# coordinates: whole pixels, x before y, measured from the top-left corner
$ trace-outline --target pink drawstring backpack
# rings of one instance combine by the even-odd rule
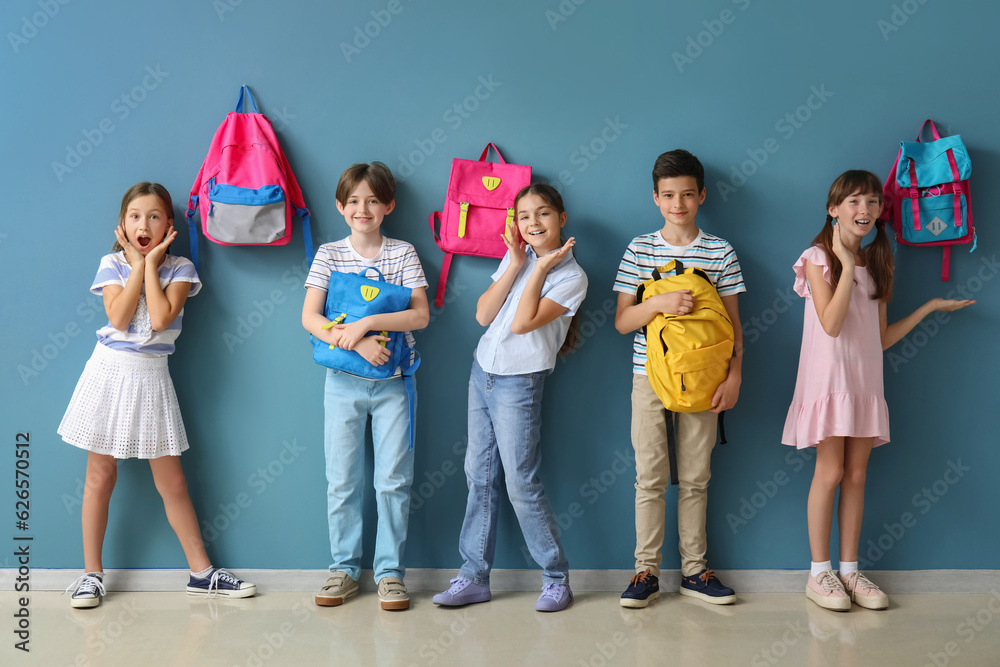
[[[207,239],[221,245],[285,245],[291,240],[293,213],[301,217],[307,258],[310,263],[314,257],[309,221],[310,214],[304,203],[302,193],[268,119],[258,111],[248,87],[243,85],[234,112],[229,112],[215,134],[206,157],[191,189],[186,215],[189,225],[192,261],[198,266],[198,241],[194,217],[195,209],[199,208],[203,233]],[[244,92],[254,112],[243,113]]]
[[[514,199],[518,191],[531,183],[531,166],[507,164],[492,141],[486,146],[478,161],[454,158],[444,209],[429,216],[429,223],[436,242],[445,253],[435,301],[437,307],[443,306],[447,277],[454,254],[469,255],[499,259],[505,255],[506,247],[501,237],[505,232],[507,222],[514,219]],[[501,162],[493,163],[485,161],[491,146]],[[436,228],[435,217],[440,222],[440,231]]]

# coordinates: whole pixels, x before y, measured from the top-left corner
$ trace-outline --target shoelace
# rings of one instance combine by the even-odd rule
[[[229,584],[235,589],[239,589],[239,580],[225,569],[219,568],[214,571],[211,577],[207,593],[208,597],[215,597],[218,592],[220,579],[225,584]]]
[[[460,593],[472,583],[472,581],[461,577],[457,577],[449,581],[451,585],[447,593],[454,594]]]
[[[553,583],[544,585],[540,597],[548,597],[558,601],[563,597],[559,593],[563,585]]]
[[[829,593],[838,590],[843,590],[843,585],[832,573],[832,571],[826,571],[817,576],[817,583],[821,585],[825,592]]]
[[[630,583],[633,585],[640,583],[648,583],[651,573],[649,569],[637,574],[632,578]]]
[[[859,588],[866,589],[876,592],[881,592],[879,587],[869,580],[859,571],[855,571],[848,575],[846,588],[853,592]]]
[[[707,584],[711,579],[715,579],[714,570],[706,569],[707,570],[699,575],[703,583]]]
[[[100,596],[105,596],[105,588],[101,579],[95,575],[87,573],[81,576],[67,587],[63,594],[74,589],[73,595],[82,594],[88,594]]]

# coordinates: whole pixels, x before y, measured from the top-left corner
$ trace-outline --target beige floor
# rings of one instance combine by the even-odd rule
[[[30,599],[30,655],[14,650],[12,635],[17,598],[13,592],[0,593],[4,622],[0,664],[91,667],[129,665],[225,666],[324,665],[556,665],[602,667],[609,665],[751,665],[871,665],[1000,666],[1000,595],[934,594],[894,596],[889,611],[875,612],[855,608],[846,613],[826,612],[797,594],[745,594],[735,606],[717,607],[668,593],[645,610],[624,610],[613,593],[582,593],[568,610],[550,615],[533,611],[533,593],[499,593],[492,602],[459,609],[438,608],[429,601],[433,592],[416,591],[409,612],[382,612],[374,594],[364,593],[338,608],[317,608],[305,593],[271,593],[240,601],[198,599],[181,593],[111,593],[97,610],[73,610],[59,593],[33,592]]]

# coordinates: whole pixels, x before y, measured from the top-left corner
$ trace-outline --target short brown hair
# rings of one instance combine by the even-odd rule
[[[165,210],[164,212],[168,220],[172,222],[174,218],[171,196],[165,187],[160,184],[151,182],[139,182],[130,187],[123,196],[118,219],[118,225],[122,226],[130,204],[136,198],[148,195],[155,195],[160,201]],[[122,246],[116,240],[112,247],[113,251],[118,252],[123,250]]]
[[[361,181],[365,181],[379,201],[385,204],[392,202],[395,196],[395,181],[389,168],[381,162],[375,161],[371,163],[356,163],[344,171],[339,180],[336,190],[336,199],[342,206],[346,205],[348,198]]]
[[[704,189],[704,170],[703,166],[696,156],[683,149],[678,149],[661,154],[656,160],[652,173],[654,192],[658,192],[659,179],[689,176],[695,178],[699,195]]]

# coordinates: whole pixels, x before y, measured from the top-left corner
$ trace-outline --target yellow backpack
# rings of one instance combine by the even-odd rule
[[[674,412],[698,412],[711,409],[711,402],[718,387],[727,377],[735,342],[733,325],[714,285],[706,272],[698,268],[685,268],[679,260],[673,260],[652,272],[652,277],[637,288],[636,304],[656,295],[687,288],[695,299],[691,312],[685,315],[658,315],[644,327],[647,351],[646,370],[650,383],[666,410]],[[677,485],[676,442],[672,416],[667,414],[668,457],[672,482]],[[726,443],[723,416],[719,414],[719,430],[722,444]]]

